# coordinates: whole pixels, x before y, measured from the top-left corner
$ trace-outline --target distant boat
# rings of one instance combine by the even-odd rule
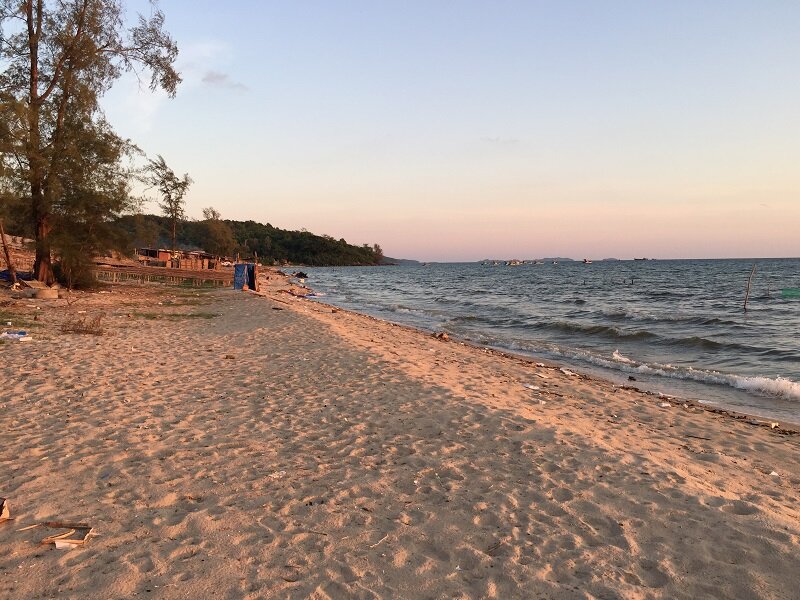
[[[586,259],[587,258],[583,259],[583,263],[586,264],[591,264],[592,262],[592,260]]]
[[[554,261],[556,260],[552,261],[553,266],[554,265],[557,265],[558,263],[558,261]]]
[[[524,263],[523,262],[517,259],[513,259],[506,262],[506,266],[520,266]]]
[[[648,258],[635,258],[632,260],[637,261],[644,261],[651,260]]]

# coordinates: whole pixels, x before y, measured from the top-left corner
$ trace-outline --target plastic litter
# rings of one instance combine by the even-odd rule
[[[26,331],[22,330],[7,330],[0,334],[0,339],[6,339],[22,341],[27,341],[31,338]]]

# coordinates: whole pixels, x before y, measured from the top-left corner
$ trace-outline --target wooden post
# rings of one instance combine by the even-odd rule
[[[11,259],[4,231],[2,218],[0,221],[0,238],[2,238],[2,244],[5,256],[5,260],[8,268],[12,284],[18,283],[17,282],[16,270]]]
[[[747,308],[747,304],[751,289],[751,284],[753,276],[756,270],[756,263],[754,263],[747,282],[745,297],[744,302],[744,311],[746,312]]]

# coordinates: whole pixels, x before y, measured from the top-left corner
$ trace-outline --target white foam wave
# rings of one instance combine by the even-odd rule
[[[772,378],[760,376],[748,376],[724,373],[711,370],[696,369],[691,367],[679,367],[668,364],[653,364],[639,363],[630,359],[615,351],[611,360],[601,357],[584,353],[575,353],[576,357],[596,365],[632,373],[638,373],[726,386],[755,393],[789,400],[800,401],[800,383],[781,377]]]
[[[616,349],[609,357],[582,350],[566,349],[551,343],[541,343],[501,340],[494,336],[479,333],[466,338],[484,345],[502,347],[512,351],[539,354],[543,352],[549,354],[589,363],[605,368],[633,374],[637,373],[710,384],[726,386],[762,395],[800,402],[800,383],[781,377],[747,376],[666,364],[653,363],[649,364],[636,361],[625,356]]]
[[[634,361],[626,357],[620,353],[618,349],[612,353],[612,358],[616,361],[621,363],[630,364],[634,364]]]

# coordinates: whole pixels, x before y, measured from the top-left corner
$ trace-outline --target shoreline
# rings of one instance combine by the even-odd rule
[[[676,405],[685,405],[741,421],[758,421],[750,424],[777,430],[781,433],[791,435],[800,435],[800,421],[785,420],[781,419],[777,428],[770,427],[775,420],[765,416],[711,405],[700,401],[683,398],[680,395],[638,388],[635,384],[616,383],[602,375],[579,373],[582,377],[611,385],[648,396],[652,396],[672,402]],[[573,369],[550,359],[542,359],[498,347],[486,346],[450,334],[446,334],[448,340],[474,349],[525,362],[531,365],[541,364],[552,370]],[[354,310],[340,307],[319,299],[325,296],[309,297],[289,292],[297,300],[305,300],[358,317],[372,320],[393,327],[397,327],[422,336],[435,337],[441,333],[436,331],[392,321]],[[291,283],[289,289],[294,285],[315,294],[314,289],[304,284]],[[295,279],[290,275],[284,274],[288,280]],[[573,367],[579,370],[582,367]]]
[[[54,301],[3,300],[2,310],[15,321],[31,320],[34,341],[0,343],[9,378],[0,405],[8,425],[0,459],[6,470],[0,488],[15,520],[0,525],[0,596],[14,600],[33,597],[280,598],[600,598],[792,597],[800,564],[800,439],[693,406],[678,405],[564,369],[430,335],[328,305],[288,297],[289,281],[270,273],[260,294],[162,285],[112,285],[103,292]],[[95,529],[86,544],[66,551],[40,544],[47,532],[27,526],[57,520],[87,523]],[[103,333],[96,335],[62,333],[62,326],[102,316]]]

